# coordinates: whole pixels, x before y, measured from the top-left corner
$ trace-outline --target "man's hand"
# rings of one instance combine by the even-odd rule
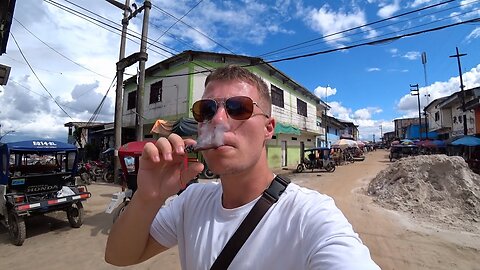
[[[176,134],[173,133],[168,136],[168,139],[163,137],[157,140],[155,144],[151,143],[147,143],[144,148],[142,155],[140,159],[139,169],[137,177],[137,190],[135,196],[142,200],[155,201],[164,201],[169,197],[177,193],[180,189],[185,188],[186,184],[203,170],[203,164],[199,162],[186,163],[187,155],[184,150],[186,145],[193,144],[196,142],[190,139],[184,140]]]

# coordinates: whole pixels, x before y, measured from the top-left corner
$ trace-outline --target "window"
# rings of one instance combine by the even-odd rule
[[[453,123],[457,123],[457,117],[455,115],[453,118]]]
[[[435,115],[435,121],[439,121],[440,120],[440,116],[439,112],[436,112]]]
[[[272,104],[279,107],[284,108],[284,99],[283,90],[273,85],[271,85],[271,92]]]
[[[128,110],[136,108],[136,91],[133,91],[128,93],[127,104],[127,110]]]
[[[297,98],[297,113],[303,116],[307,117],[307,106],[306,102],[303,101]]]
[[[163,91],[162,87],[163,81],[161,81],[151,84],[150,89],[150,95],[149,104],[152,104],[157,103],[162,101],[162,95]]]

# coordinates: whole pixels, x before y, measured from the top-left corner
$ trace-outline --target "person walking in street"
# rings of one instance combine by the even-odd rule
[[[289,182],[273,173],[268,164],[266,148],[267,141],[274,135],[275,119],[271,117],[271,100],[268,88],[263,80],[246,69],[236,66],[228,66],[217,69],[207,77],[203,97],[193,104],[192,111],[198,123],[198,141],[182,138],[174,134],[145,145],[140,161],[138,176],[138,188],[127,208],[111,228],[106,247],[105,259],[108,263],[119,266],[138,264],[178,244],[181,269],[380,269],[372,259],[368,250],[345,217],[330,197]],[[250,220],[250,213],[278,181],[282,183],[281,191],[269,208],[237,251],[231,255],[227,266],[215,268],[217,257],[222,257],[222,250],[231,243],[229,239],[242,228],[244,219]],[[192,184],[180,195],[164,206],[166,199],[177,193],[188,180],[193,178],[203,170],[203,164],[196,162],[185,165],[185,148],[193,144],[202,144],[202,153],[210,170],[220,176],[220,183]]]

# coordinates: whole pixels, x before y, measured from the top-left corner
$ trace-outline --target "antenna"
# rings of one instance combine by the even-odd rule
[[[427,69],[426,71],[427,57],[426,52],[422,52],[421,56],[422,60],[422,62],[424,69],[425,88],[426,93],[425,96],[427,101],[426,105],[427,104],[431,103],[429,101],[430,94],[428,93],[427,84],[428,84],[427,77]]]

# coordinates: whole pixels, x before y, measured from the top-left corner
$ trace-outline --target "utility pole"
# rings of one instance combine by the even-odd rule
[[[325,126],[325,147],[328,147],[328,130],[327,119],[328,121],[327,110],[328,106],[327,101],[327,90],[329,86],[327,84],[327,87],[325,89],[325,120],[324,122]]]
[[[148,57],[146,50],[148,31],[148,27],[149,15],[152,4],[149,0],[145,0],[143,7],[145,10],[143,20],[142,32],[140,48],[140,53],[143,57],[140,58],[139,63],[139,69],[137,94],[136,103],[137,101],[136,111],[137,109],[136,118],[136,124],[137,122],[136,131],[136,139],[139,141],[143,140],[144,135],[143,134],[144,116],[143,118],[144,108],[144,103],[145,81],[145,63]]]
[[[427,105],[427,107],[430,102],[429,101],[430,94],[428,92],[427,83],[428,85],[427,78],[427,69],[426,71],[427,57],[426,52],[422,52],[422,62],[424,70],[424,74],[425,84],[424,86],[426,91],[425,98],[426,96]],[[427,113],[424,108],[425,123],[426,129],[426,138],[428,141],[428,134],[429,130],[428,123],[428,118]]]
[[[421,116],[420,101],[420,97],[419,88],[418,84],[414,84],[416,85],[410,85],[411,90],[410,88],[411,94],[413,96],[417,96],[418,102],[418,106],[419,124],[419,138],[421,141],[422,137],[422,127]]]
[[[380,138],[383,144],[384,139],[383,141],[383,129],[382,125],[378,126],[380,127],[380,133],[381,131]]]
[[[118,151],[121,146],[122,142],[122,131],[123,97],[123,75],[125,68],[122,68],[117,65],[116,78],[117,76],[116,91],[115,107],[114,124],[114,132],[115,136],[114,143],[114,159],[113,163],[114,167],[114,180],[118,179],[119,175],[120,163],[118,157]],[[106,0],[110,3],[123,10],[122,29],[120,45],[119,62],[125,58],[126,36],[131,10],[129,6],[129,0],[125,0],[125,4],[124,5],[114,0]]]
[[[454,57],[457,58],[458,67],[459,71],[460,81],[461,93],[462,107],[463,115],[463,119],[464,135],[467,135],[468,131],[467,126],[467,122],[465,106],[465,96],[463,80],[462,75],[462,71],[461,66],[460,57],[468,55],[466,54],[459,54],[459,50],[457,46],[456,48],[456,54],[454,55],[449,56],[450,58]]]

